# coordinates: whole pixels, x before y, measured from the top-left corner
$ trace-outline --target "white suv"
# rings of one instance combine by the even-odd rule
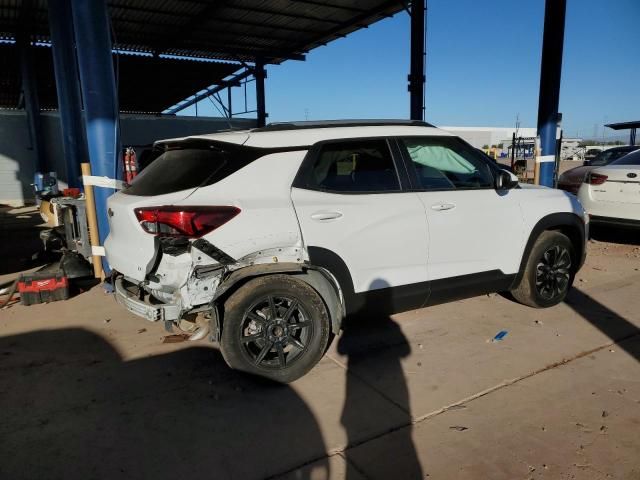
[[[116,298],[132,312],[171,327],[210,333],[211,339],[218,342],[229,366],[285,383],[302,376],[318,362],[346,316],[373,310],[377,316],[490,292],[509,292],[520,302],[535,307],[549,307],[562,301],[585,257],[586,217],[576,197],[561,191],[525,185],[459,138],[426,123],[407,121],[333,121],[273,124],[263,128],[166,140],[155,143],[158,156],[128,187],[108,199],[111,232],[106,242],[107,259],[114,270]]]

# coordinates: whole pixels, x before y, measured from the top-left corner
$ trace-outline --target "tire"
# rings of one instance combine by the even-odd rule
[[[231,368],[283,383],[289,383],[303,376],[317,364],[325,353],[330,333],[330,321],[324,302],[316,291],[306,283],[288,275],[270,275],[250,280],[230,296],[224,304],[224,318],[221,340],[221,349],[224,359]]]
[[[514,298],[521,303],[536,308],[546,308],[562,303],[572,285],[575,276],[577,261],[574,247],[568,237],[558,231],[544,231],[536,241],[527,260],[524,273],[519,283],[511,292]]]

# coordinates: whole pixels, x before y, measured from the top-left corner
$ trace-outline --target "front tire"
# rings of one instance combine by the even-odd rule
[[[283,383],[289,383],[303,376],[320,361],[327,347],[330,331],[329,317],[323,301],[317,292],[306,283],[289,275],[272,275],[252,279],[231,295],[224,305],[225,310],[221,341],[222,356],[231,368]]]
[[[514,298],[521,303],[536,308],[546,308],[556,305],[564,300],[573,282],[576,270],[577,261],[573,245],[567,236],[557,231],[544,231],[536,241],[527,260],[524,273],[518,285],[511,292]]]

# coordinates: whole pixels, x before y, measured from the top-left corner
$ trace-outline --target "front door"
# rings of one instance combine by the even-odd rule
[[[398,144],[405,158],[414,189],[423,203],[428,223],[429,237],[428,271],[434,293],[439,284],[442,288],[477,287],[481,290],[493,291],[500,288],[500,284],[493,286],[492,282],[507,279],[518,271],[524,232],[522,216],[518,201],[510,190],[498,191],[494,188],[494,168],[486,158],[472,147],[456,138],[443,136],[439,137],[415,137],[398,139]]]

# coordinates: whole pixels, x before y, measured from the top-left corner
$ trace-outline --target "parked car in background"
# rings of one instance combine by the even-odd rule
[[[640,148],[640,146],[622,146],[608,149],[600,152],[589,162],[585,161],[583,165],[566,171],[558,177],[558,188],[577,195],[579,189],[588,173],[594,168],[607,165],[616,160]]]
[[[206,335],[220,343],[222,354],[230,367],[287,383],[305,374],[320,360],[347,314],[385,315],[470,296],[509,291],[521,303],[541,309],[563,301],[585,256],[586,216],[576,197],[555,189],[519,184],[516,177],[456,136],[422,122],[404,121],[274,123],[262,128],[166,140],[155,144],[160,155],[127,187],[108,199],[110,232],[104,247],[113,272],[117,300],[133,313],[171,328],[194,331],[197,338]]]
[[[604,167],[592,169],[587,175],[578,193],[578,198],[589,215],[592,222],[598,224],[640,228],[640,150],[636,150]]]
[[[588,162],[594,159],[597,155],[603,151],[602,148],[590,148],[585,151],[584,156],[584,162]]]

